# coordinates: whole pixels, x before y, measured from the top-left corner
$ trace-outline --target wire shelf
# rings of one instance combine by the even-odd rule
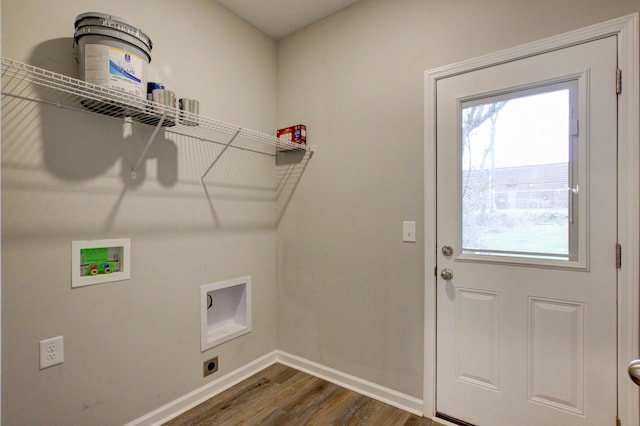
[[[2,95],[24,100],[39,102],[80,111],[90,112],[116,118],[129,118],[134,122],[163,128],[169,132],[194,138],[207,142],[212,142],[235,148],[231,143],[242,140],[252,141],[273,146],[279,151],[313,151],[307,146],[293,143],[270,135],[199,115],[183,111],[176,108],[156,103],[130,94],[100,86],[47,70],[2,57]],[[156,133],[155,131],[148,145],[152,143]],[[265,154],[275,154],[259,152]]]

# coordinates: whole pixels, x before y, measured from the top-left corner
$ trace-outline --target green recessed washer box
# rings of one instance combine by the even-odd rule
[[[122,256],[123,247],[102,247],[100,248],[88,248],[80,250],[81,262],[81,275],[89,275],[108,274],[120,271],[120,260]]]
[[[98,240],[76,241],[72,241],[72,287],[78,287],[108,282],[126,280],[130,278],[130,270],[129,266],[130,256],[130,239],[113,239],[111,240]]]

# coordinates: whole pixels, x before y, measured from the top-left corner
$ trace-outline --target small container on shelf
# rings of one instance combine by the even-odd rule
[[[199,113],[199,101],[194,99],[182,98],[179,99],[180,119],[181,123],[186,126],[198,126],[197,116]]]
[[[277,130],[277,137],[291,143],[306,146],[306,126],[302,124],[295,125]],[[278,145],[277,151],[289,151],[297,148],[286,146]]]

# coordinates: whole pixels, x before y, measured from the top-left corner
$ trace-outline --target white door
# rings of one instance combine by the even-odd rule
[[[616,40],[614,36],[438,80],[437,89],[437,331],[436,406],[439,417],[481,426],[546,425],[615,425],[616,411],[616,129]]]

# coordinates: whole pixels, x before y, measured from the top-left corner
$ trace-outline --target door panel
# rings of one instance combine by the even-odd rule
[[[585,353],[584,304],[557,300],[541,299],[530,297],[529,302],[529,389],[528,400],[579,414],[584,414],[584,363]]]
[[[437,254],[438,273],[445,268],[452,271],[452,277],[437,278],[437,412],[477,425],[599,425],[612,423],[616,415],[616,273],[614,254],[616,239],[616,37],[607,38],[438,80],[437,87],[437,246],[453,246],[452,255]],[[513,105],[528,97],[560,95],[542,110],[520,109],[519,117],[507,114]],[[475,127],[476,136],[484,131],[488,140],[470,149],[469,130],[464,121],[474,111],[487,128]],[[552,133],[544,133],[544,126],[554,127]],[[553,105],[560,108],[546,117]]]
[[[500,390],[499,377],[500,352],[496,349],[499,347],[500,314],[500,297],[499,293],[460,288],[456,289],[458,302],[455,306],[456,312],[455,319],[456,325],[456,367],[458,379],[474,385],[493,390]]]

